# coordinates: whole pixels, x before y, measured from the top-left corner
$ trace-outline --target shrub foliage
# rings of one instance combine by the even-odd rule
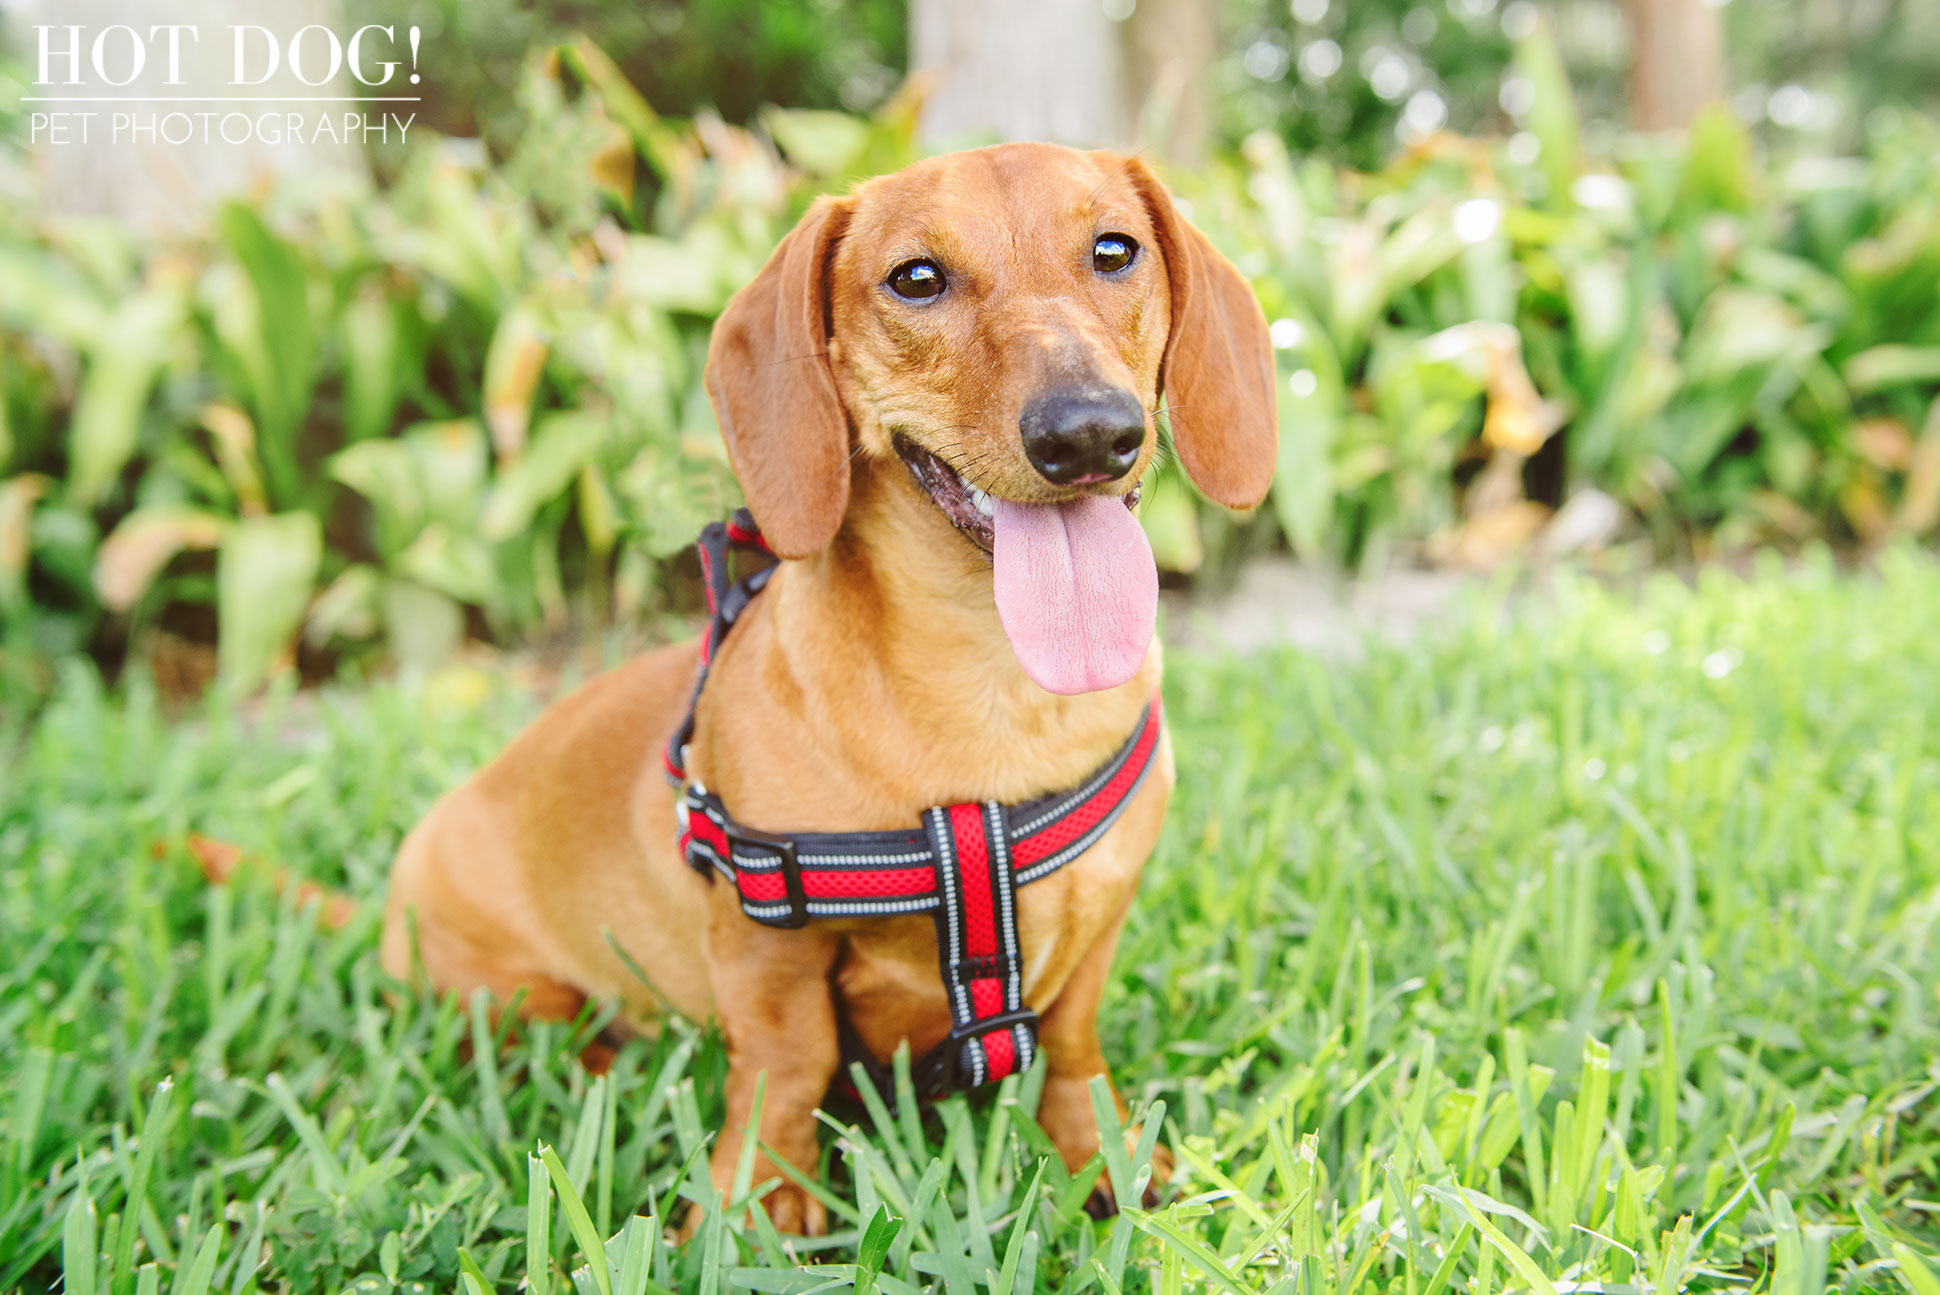
[[[101,225],[0,215],[0,641],[10,670],[84,647],[111,661],[157,637],[216,643],[223,673],[248,684],[299,655],[314,668],[381,650],[408,661],[438,659],[467,633],[509,642],[667,604],[672,557],[735,493],[699,377],[709,323],[813,194],[912,159],[914,102],[897,97],[873,118],[771,109],[756,129],[660,117],[594,46],[579,41],[534,58],[523,83],[517,147],[501,158],[459,139],[418,147],[383,189],[304,182],[222,210],[203,239],[148,246]],[[1611,163],[1586,163],[1562,66],[1540,25],[1514,51],[1530,99],[1515,143],[1431,135],[1373,174],[1337,170],[1262,133],[1205,172],[1172,177],[1197,218],[1253,279],[1274,326],[1283,382],[1281,466],[1270,507],[1248,522],[1205,508],[1169,469],[1153,480],[1143,515],[1163,567],[1187,573],[1265,544],[1355,564],[1397,552],[1484,564],[1524,545],[1557,507],[1585,492],[1657,556],[1822,537],[1862,546],[1932,531],[1940,512],[1940,183],[1929,163],[1940,134],[1923,118],[1879,113],[1864,157],[1778,160],[1720,112],[1681,140],[1627,139]]]

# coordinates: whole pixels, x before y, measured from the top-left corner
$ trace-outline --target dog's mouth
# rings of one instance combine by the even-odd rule
[[[1132,508],[1140,494],[1137,484],[1124,496],[1080,494],[1056,502],[1025,503],[994,496],[973,485],[938,456],[898,436],[895,447],[916,480],[957,530],[991,557],[993,598],[1001,625],[1025,674],[1048,692],[1067,695],[1116,687],[1135,677],[1146,659],[1155,622],[1158,582],[1152,552]]]
[[[894,448],[916,481],[955,528],[986,553],[994,553],[996,538],[995,516],[997,503],[989,493],[975,486],[935,454],[898,434],[894,439]],[[1120,498],[1126,510],[1135,509],[1141,497],[1142,481]]]

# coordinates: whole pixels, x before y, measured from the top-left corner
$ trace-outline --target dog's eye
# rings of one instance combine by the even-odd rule
[[[904,263],[893,270],[887,281],[890,288],[899,296],[909,300],[928,300],[940,295],[948,284],[941,266],[930,260],[920,259]]]
[[[1094,269],[1101,273],[1113,273],[1128,267],[1135,259],[1140,246],[1129,236],[1119,234],[1104,234],[1095,241],[1092,255]]]

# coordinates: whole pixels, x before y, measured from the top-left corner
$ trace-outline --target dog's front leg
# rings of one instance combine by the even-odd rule
[[[1109,1075],[1097,1033],[1097,1015],[1129,902],[1095,945],[1084,956],[1057,998],[1041,1018],[1039,1038],[1048,1069],[1036,1118],[1070,1169],[1075,1173],[1100,1147],[1090,1088],[1093,1078]],[[1173,1157],[1162,1144],[1154,1150],[1152,1181],[1145,1193],[1147,1206],[1157,1204],[1157,1188],[1170,1178]],[[1102,1178],[1089,1206],[1096,1216],[1116,1211],[1111,1186]],[[1121,1122],[1129,1115],[1128,1107],[1113,1085],[1113,1098]],[[1140,1131],[1135,1127],[1127,1131],[1128,1145],[1135,1144]]]
[[[736,909],[710,931],[709,970],[729,1057],[725,1122],[711,1158],[712,1180],[728,1201],[761,1076],[766,1075],[759,1139],[803,1174],[816,1172],[819,1150],[814,1112],[821,1104],[840,1062],[830,973],[840,942],[810,931],[776,931],[751,922]],[[780,1232],[813,1236],[826,1232],[826,1209],[779,1170],[764,1151],[754,1160],[753,1186],[778,1176],[784,1181],[763,1199],[763,1206]]]

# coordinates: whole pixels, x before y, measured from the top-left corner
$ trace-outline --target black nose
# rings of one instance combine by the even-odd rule
[[[1145,418],[1142,403],[1130,391],[1109,388],[1100,390],[1062,389],[1037,397],[1024,408],[1019,421],[1026,455],[1042,476],[1055,484],[1066,485],[1113,480],[1124,476],[1136,462],[1144,442]]]

